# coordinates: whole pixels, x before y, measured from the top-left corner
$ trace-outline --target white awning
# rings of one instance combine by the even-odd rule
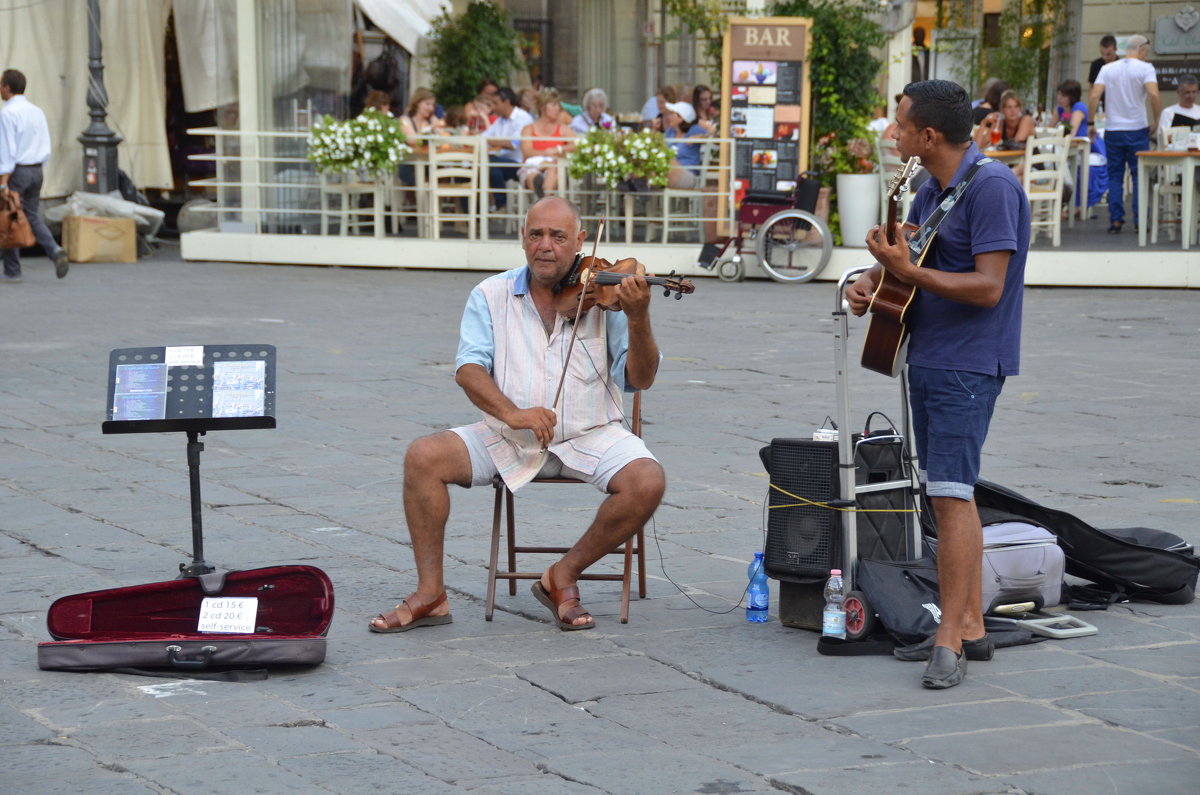
[[[431,22],[450,6],[449,0],[407,0],[398,3],[394,0],[355,0],[356,5],[370,18],[375,25],[410,53],[416,56],[420,39],[428,35],[431,29]]]

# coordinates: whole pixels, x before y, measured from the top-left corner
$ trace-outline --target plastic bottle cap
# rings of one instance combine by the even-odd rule
[[[840,576],[843,572],[839,569],[832,569],[831,571],[831,575],[836,575]]]

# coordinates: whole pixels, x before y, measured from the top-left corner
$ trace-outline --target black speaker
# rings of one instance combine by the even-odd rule
[[[800,439],[775,439],[763,452],[771,483],[768,498],[767,539],[763,566],[768,575],[781,581],[804,582],[827,577],[830,569],[841,566],[833,560],[835,536],[840,534],[840,514],[824,505],[837,497],[838,443]]]
[[[770,577],[780,581],[779,614],[783,625],[820,630],[824,584],[831,569],[848,567],[842,534],[842,512],[828,505],[841,497],[838,475],[838,443],[800,439],[777,439],[759,452],[770,477],[764,569]],[[857,493],[855,524],[859,559],[905,560],[916,556],[916,551],[908,549],[907,516],[915,504],[909,486]],[[903,480],[907,471],[902,440],[897,437],[856,445],[855,481],[859,486]]]

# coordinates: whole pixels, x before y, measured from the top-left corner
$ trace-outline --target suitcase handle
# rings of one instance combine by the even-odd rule
[[[198,659],[181,659],[176,656],[183,651],[182,647],[177,645],[171,645],[166,647],[168,661],[174,668],[189,669],[205,669],[211,664],[212,654],[218,649],[214,646],[205,646],[201,648],[202,658]]]

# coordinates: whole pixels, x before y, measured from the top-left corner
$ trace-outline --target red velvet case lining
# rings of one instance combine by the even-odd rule
[[[62,597],[52,604],[47,617],[48,632],[57,640],[104,641],[185,636],[210,637],[210,633],[197,633],[201,602],[206,596],[195,577],[89,592]],[[259,597],[255,635],[274,636],[324,636],[328,630],[333,616],[334,596],[332,583],[322,570],[308,566],[278,566],[229,573],[219,597]]]

